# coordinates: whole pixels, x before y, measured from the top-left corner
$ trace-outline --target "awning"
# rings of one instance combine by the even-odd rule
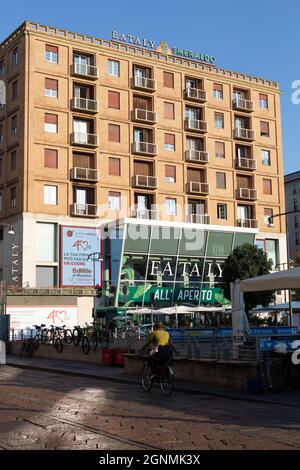
[[[300,288],[300,267],[296,267],[288,270],[276,272],[269,274],[248,279],[240,281],[240,287],[241,291],[246,292],[267,291],[271,291],[285,289],[296,289]]]
[[[284,311],[284,310],[288,311],[290,308],[289,303],[281,303],[283,304],[279,304],[273,305],[269,304],[268,306],[264,307],[261,305],[259,305],[250,311],[250,313],[269,312],[273,312]],[[292,303],[292,307],[293,313],[299,313],[300,311],[300,302],[294,301]]]

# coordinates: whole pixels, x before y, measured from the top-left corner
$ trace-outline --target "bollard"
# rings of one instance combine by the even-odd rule
[[[6,345],[4,341],[0,341],[0,363],[1,365],[5,365],[6,363]]]

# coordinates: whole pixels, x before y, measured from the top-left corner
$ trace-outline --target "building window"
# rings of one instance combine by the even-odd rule
[[[16,100],[18,96],[18,82],[16,79],[12,84],[12,100]]]
[[[16,207],[16,187],[12,187],[11,189],[10,187],[10,207],[12,208]]]
[[[44,185],[44,204],[51,205],[57,205],[57,186]]]
[[[39,288],[52,288],[57,286],[57,268],[52,266],[36,266],[36,287]]]
[[[0,177],[4,176],[3,175],[3,157],[0,157]]]
[[[18,63],[18,50],[16,47],[13,51],[13,66],[16,66]]]
[[[47,168],[58,168],[58,151],[53,149],[45,149],[44,154],[44,167]]]
[[[297,245],[298,247],[299,243],[299,232],[295,232],[295,245]]]
[[[216,188],[221,189],[226,189],[226,174],[222,172],[216,172]]]
[[[271,165],[271,161],[270,152],[269,150],[261,150],[262,165],[263,164],[265,166],[269,166]]]
[[[176,166],[172,165],[165,165],[165,181],[168,183],[175,183],[176,181]]]
[[[171,151],[175,151],[175,136],[176,135],[172,134],[165,133],[165,142],[164,146],[165,150]]]
[[[164,102],[164,118],[167,119],[175,119],[175,111],[174,104],[169,102]]]
[[[273,223],[273,219],[271,220],[269,219],[273,217],[273,209],[269,208],[264,208],[264,221],[265,225],[269,225],[268,226]]]
[[[293,204],[294,210],[293,208],[294,211],[298,210],[298,200],[297,199],[293,199]]]
[[[116,77],[119,77],[120,75],[120,65],[119,61],[111,60],[109,58],[108,63],[108,75]]]
[[[51,114],[45,113],[44,130],[45,132],[52,133],[57,133],[58,131],[58,116],[54,114]]]
[[[3,125],[0,125],[0,143],[3,143],[4,139],[3,129]]]
[[[224,128],[224,114],[222,113],[214,113],[214,127],[217,128]]]
[[[12,135],[16,135],[17,133],[17,116],[13,116],[11,120],[11,133]]]
[[[46,45],[45,48],[45,59],[48,63],[49,62],[57,64],[58,62],[58,47],[50,45]]]
[[[109,175],[116,176],[121,176],[121,165],[120,160],[119,158],[109,157]]]
[[[218,219],[227,220],[227,204],[217,204],[217,217]]]
[[[271,195],[272,193],[272,181],[271,179],[267,179],[263,178],[263,194]]]
[[[218,158],[225,158],[225,143],[223,142],[216,141],[215,144],[215,156]]]
[[[17,158],[17,154],[16,150],[13,150],[11,153],[11,171],[15,171],[16,170]]]
[[[260,93],[259,96],[259,107],[263,109],[268,109],[268,96],[265,94]]]
[[[120,109],[120,92],[108,91],[108,107],[111,108]]]
[[[1,191],[0,193],[0,211],[2,211],[3,207],[3,195]],[[3,228],[1,229],[2,233],[2,241],[3,239]]]
[[[120,142],[120,127],[119,125],[109,124],[108,127],[108,140],[111,142]]]
[[[213,86],[213,97],[216,99],[223,99],[223,86],[220,84],[214,83]]]
[[[263,252],[267,255],[268,259],[272,259],[272,264],[274,270],[278,264],[279,257],[278,252],[278,240],[270,239],[264,239],[266,240],[261,239],[257,239],[255,243],[255,244],[258,248],[263,250]]]
[[[177,215],[177,200],[174,198],[166,198],[165,205],[165,213],[166,215],[175,216]]]
[[[5,75],[5,71],[4,60],[1,60],[0,63],[0,76],[4,76]]]
[[[300,216],[296,215],[294,217],[294,227],[297,228],[298,228],[299,224],[299,217]]]
[[[58,96],[58,81],[53,79],[46,78],[45,81],[45,93],[44,91],[45,96],[53,98],[57,98]]]
[[[109,209],[112,210],[121,210],[121,193],[117,192],[109,192],[109,200],[108,198],[109,205]]]
[[[269,137],[270,136],[269,129],[269,123],[264,121],[260,121],[260,130],[261,136],[265,137]]]
[[[163,86],[166,87],[170,88],[174,88],[174,74],[169,72],[164,71],[163,74]]]

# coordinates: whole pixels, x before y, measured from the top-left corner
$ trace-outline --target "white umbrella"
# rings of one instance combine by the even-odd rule
[[[230,285],[231,294],[232,312],[232,320],[233,336],[243,336],[250,333],[249,323],[245,311],[245,307],[243,294],[240,289],[240,282],[241,281],[237,280]]]

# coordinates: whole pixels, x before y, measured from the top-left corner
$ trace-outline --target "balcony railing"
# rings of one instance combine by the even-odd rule
[[[235,110],[239,110],[243,111],[250,112],[254,111],[254,105],[253,101],[248,100],[240,98],[241,99],[233,99],[233,107]]]
[[[99,76],[98,67],[91,65],[82,64],[78,63],[73,63],[71,67],[71,71],[72,75],[81,76],[86,78],[97,79]]]
[[[133,178],[133,186],[136,187],[148,188],[153,189],[157,188],[158,184],[158,178],[153,176],[141,175],[134,175]]]
[[[132,153],[139,154],[151,155],[153,156],[157,154],[157,145],[152,143],[146,142],[133,142],[132,145]]]
[[[143,77],[138,76],[134,76],[132,79],[132,87],[135,88],[146,90],[151,92],[155,91],[156,87],[156,82],[154,79]]]
[[[203,224],[210,224],[210,216],[206,214],[187,214],[186,217],[186,222],[192,223]]]
[[[75,132],[71,134],[71,143],[72,145],[89,146],[95,147],[99,144],[98,143],[97,135],[93,134],[90,134],[82,133]]]
[[[6,111],[6,107],[5,103],[0,103],[0,114],[4,113]]]
[[[256,170],[257,166],[256,161],[253,159],[241,157],[238,157],[236,160],[236,167],[241,169],[252,170]]]
[[[73,110],[86,111],[86,112],[97,113],[98,111],[98,102],[95,100],[88,99],[77,97],[76,97],[72,99],[71,105]]]
[[[195,119],[187,118],[185,120],[185,129],[191,131],[203,132],[207,132],[207,122],[205,121]]]
[[[233,134],[234,138],[238,139],[249,140],[255,140],[255,133],[253,130],[245,128],[235,128]]]
[[[190,193],[205,194],[209,194],[210,190],[210,185],[207,183],[197,182],[191,181],[187,183],[187,191]]]
[[[207,163],[209,160],[209,156],[207,152],[198,150],[186,150],[185,153],[186,160],[191,162],[200,163]]]
[[[244,188],[238,188],[237,191],[237,198],[241,199],[256,200],[257,198],[257,191],[256,189]]]
[[[88,204],[75,203],[71,205],[71,215],[73,216],[92,217],[97,217],[98,215],[98,205]]]
[[[76,180],[94,181],[98,181],[99,177],[99,173],[97,169],[93,169],[77,167],[75,167],[71,169],[71,179]]]
[[[155,123],[157,119],[156,114],[157,113],[149,110],[140,109],[136,108],[132,110],[132,120],[142,122],[151,123]]]
[[[258,228],[258,220],[254,219],[238,219],[237,222],[237,226],[245,228]]]
[[[188,87],[188,88],[185,89],[184,94],[185,99],[188,99],[196,101],[203,102],[207,100],[207,93],[205,90],[201,89]]]
[[[133,218],[142,219],[159,220],[159,212],[156,210],[149,209],[143,208],[133,208],[132,210],[131,208],[130,216]]]

